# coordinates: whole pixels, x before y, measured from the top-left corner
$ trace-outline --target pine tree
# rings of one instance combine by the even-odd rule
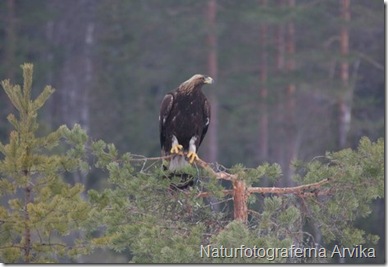
[[[363,137],[357,150],[347,149],[320,157],[307,163],[297,162],[294,166],[296,174],[293,178],[299,186],[282,188],[274,187],[251,187],[264,177],[272,179],[281,177],[281,171],[278,165],[263,164],[255,168],[247,168],[239,164],[225,172],[221,171],[213,172],[208,169],[209,165],[200,164],[191,170],[198,180],[195,187],[188,191],[168,191],[170,180],[162,179],[163,173],[153,160],[139,157],[126,153],[121,156],[113,144],[107,144],[101,140],[92,144],[92,151],[96,158],[96,166],[107,171],[110,187],[101,192],[89,191],[90,201],[100,208],[90,218],[90,230],[105,228],[90,240],[96,247],[109,248],[116,252],[125,253],[130,261],[137,263],[258,263],[278,262],[285,263],[318,262],[334,262],[330,254],[335,244],[351,249],[363,243],[375,249],[378,237],[359,229],[355,223],[356,219],[366,217],[371,213],[373,200],[384,197],[384,143],[382,139],[374,143]],[[220,255],[220,248],[232,249],[241,247],[260,248],[270,251],[279,248],[284,254],[276,256],[251,257],[247,256],[229,257]],[[202,198],[214,194],[220,199],[226,195],[222,202],[226,203],[233,199],[234,211],[229,210],[227,205],[216,214]],[[325,256],[300,257],[287,254],[292,247],[300,250],[304,248],[316,248],[325,251]],[[216,185],[215,178],[233,181],[233,189],[228,190]],[[201,256],[202,247],[209,247],[219,249],[213,256]],[[320,241],[314,239],[314,231],[319,231],[323,237]],[[263,204],[258,207],[259,197],[264,197]],[[381,255],[377,255],[381,261]]]
[[[45,103],[54,91],[52,87],[46,86],[39,96],[32,101],[31,96],[33,69],[33,64],[22,64],[24,82],[23,87],[11,84],[9,80],[2,81],[2,85],[12,104],[16,109],[19,115],[10,114],[7,120],[14,126],[9,136],[8,144],[0,144],[0,198],[1,202],[0,211],[0,261],[8,263],[58,262],[88,252],[88,247],[80,240],[82,224],[88,216],[91,206],[80,196],[84,189],[82,184],[69,184],[64,181],[65,174],[80,169],[86,172],[88,164],[83,160],[84,152],[84,145],[87,139],[85,132],[77,125],[71,130],[64,126],[60,126],[57,130],[46,135],[40,133],[38,121],[38,111]]]

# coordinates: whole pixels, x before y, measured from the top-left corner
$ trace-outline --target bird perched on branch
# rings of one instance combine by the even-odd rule
[[[195,161],[198,157],[197,152],[207,132],[210,121],[210,106],[208,101],[202,91],[202,86],[206,84],[212,84],[213,80],[211,77],[199,74],[197,74],[181,84],[176,90],[166,94],[161,104],[159,120],[160,141],[161,145],[162,156],[173,155],[169,160],[168,165],[164,169],[176,173]],[[186,183],[181,187],[185,188],[190,185]]]

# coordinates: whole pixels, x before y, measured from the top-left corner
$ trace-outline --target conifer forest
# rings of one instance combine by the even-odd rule
[[[382,0],[33,0],[1,0],[0,8],[0,263],[345,263],[350,264],[385,263],[385,41],[385,6]],[[182,181],[161,167],[172,158],[161,155],[159,131],[159,110],[165,95],[195,74],[211,76],[215,82],[202,88],[211,106],[211,118],[209,128],[198,152],[199,159],[184,168],[185,174],[191,178],[191,186],[183,190],[172,186]]]

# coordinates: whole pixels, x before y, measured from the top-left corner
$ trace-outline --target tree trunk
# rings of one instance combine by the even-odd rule
[[[260,77],[259,100],[259,132],[258,130],[259,138],[258,154],[257,157],[259,162],[267,161],[268,159],[268,105],[267,107],[268,95],[267,83],[268,73],[268,65],[267,36],[267,28],[268,28],[266,23],[262,23],[260,26],[260,47],[261,51],[260,60]],[[261,0],[261,5],[266,8],[268,0]]]
[[[274,108],[274,112],[270,114],[273,118],[270,120],[274,122],[273,134],[271,136],[271,145],[273,152],[273,161],[277,162],[281,167],[283,171],[286,165],[285,154],[285,149],[284,116],[284,96],[283,98],[284,91],[283,84],[279,84],[275,89],[274,94],[275,101]],[[284,76],[285,68],[285,53],[286,49],[285,38],[285,29],[284,25],[280,24],[276,26],[276,34],[275,38],[276,46],[276,58],[275,60],[276,64],[275,68],[276,72],[276,75],[280,77]],[[284,0],[277,2],[278,8],[283,8],[283,4]],[[279,186],[283,185],[284,181],[280,179]]]
[[[206,16],[208,28],[207,42],[208,48],[208,74],[217,82],[218,63],[217,65],[217,41],[216,24],[217,4],[216,0],[208,0],[208,3]],[[211,122],[209,128],[207,147],[206,155],[205,159],[209,162],[216,162],[218,158],[218,100],[216,96],[215,90],[210,90],[209,100],[211,104]]]
[[[339,144],[339,148],[343,148],[346,146],[347,136],[348,132],[350,128],[351,116],[351,89],[349,86],[349,63],[347,57],[349,54],[349,37],[348,24],[350,21],[350,0],[341,0],[341,17],[343,20],[343,24],[340,31],[340,45],[341,55],[340,76],[342,84],[342,91],[340,94],[338,103],[339,121],[339,138],[338,136]]]
[[[208,27],[207,40],[208,49],[207,62],[208,75],[212,77],[216,82],[218,77],[217,46],[216,16],[217,14],[217,0],[208,0],[208,3],[206,15],[206,19]],[[210,90],[210,94],[209,99],[211,106],[211,121],[209,127],[207,146],[207,149],[205,159],[209,162],[216,162],[218,158],[218,100],[216,95],[215,90]],[[219,213],[220,207],[218,201],[215,197],[211,196],[209,200],[212,210]]]
[[[248,209],[247,198],[248,198],[246,185],[245,181],[236,179],[233,182],[233,193],[234,215],[234,219],[242,221],[244,223],[246,223],[248,219]]]
[[[53,11],[62,10],[58,18],[52,22],[48,22],[46,36],[55,45],[61,48],[63,55],[63,60],[59,69],[58,78],[53,78],[59,82],[56,86],[57,93],[53,95],[52,116],[55,117],[55,124],[64,123],[70,127],[77,123],[87,132],[90,128],[90,116],[89,112],[90,104],[90,93],[93,87],[94,76],[93,61],[93,52],[95,44],[94,32],[95,26],[95,3],[91,0],[83,0],[74,2],[74,5],[70,5],[66,2],[58,0],[49,2],[50,7]],[[86,176],[80,173],[73,176],[75,182],[87,184]]]
[[[292,161],[296,159],[297,155],[297,130],[295,118],[295,97],[296,87],[294,81],[289,81],[286,90],[285,117],[284,126],[286,127],[285,131],[286,143],[285,149],[286,153],[286,161],[284,173],[285,175],[285,185],[290,186],[293,184],[291,178],[293,173],[291,165]],[[286,70],[289,77],[293,77],[293,73],[295,70],[295,27],[293,21],[289,21],[287,24],[286,43],[286,52],[287,56],[286,65]],[[293,8],[294,10],[295,4],[295,0],[289,0],[286,2],[291,13]]]
[[[75,123],[79,123],[84,129],[89,130],[89,90],[92,86],[93,68],[93,57],[92,52],[94,48],[94,2],[90,0],[82,0],[73,5],[69,5],[61,1],[53,1],[50,3],[52,11],[61,10],[61,14],[59,18],[54,21],[54,25],[48,24],[48,28],[47,37],[56,45],[60,47],[63,52],[63,60],[59,75],[57,90],[57,94],[54,95],[56,103],[62,107],[57,112],[58,119],[72,127]]]
[[[30,222],[30,218],[28,208],[28,204],[33,202],[32,201],[31,192],[32,189],[30,184],[28,184],[25,188],[25,192],[24,213],[24,238],[23,236],[24,242],[23,246],[24,254],[24,262],[26,263],[30,263],[31,257],[30,251],[31,249],[31,235]],[[28,172],[29,173],[26,169],[25,174],[26,178],[27,176],[27,181],[30,181]]]

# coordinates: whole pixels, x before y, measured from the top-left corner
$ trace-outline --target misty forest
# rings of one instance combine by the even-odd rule
[[[2,0],[0,7],[0,262],[11,263],[339,263],[385,263],[384,149],[385,63],[384,2],[376,0],[143,0]],[[159,109],[164,96],[196,73],[211,76],[215,82],[202,88],[211,106],[211,118],[209,128],[198,152],[199,159],[184,170],[192,179],[191,187],[182,190],[170,187],[179,180],[168,175],[162,166],[169,157],[162,157],[159,136]]]

